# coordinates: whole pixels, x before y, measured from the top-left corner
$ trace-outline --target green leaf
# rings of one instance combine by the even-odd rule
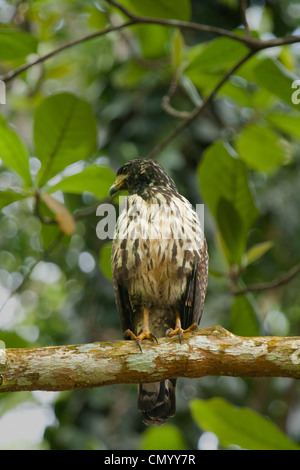
[[[185,69],[185,73],[192,81],[197,88],[201,89],[204,94],[210,93],[223,76],[225,72],[231,68],[247,53],[247,49],[243,44],[228,38],[217,38],[207,43],[195,46],[190,49],[188,58],[190,59],[189,65]]]
[[[173,425],[165,424],[164,426],[156,428],[154,427],[147,428],[143,434],[140,449],[145,450],[182,450],[186,449],[186,445],[185,440],[181,432],[178,428]]]
[[[248,171],[244,162],[234,156],[231,148],[221,142],[216,142],[209,147],[204,153],[201,162],[197,168],[197,172],[200,189],[204,199],[217,223],[222,236],[227,248],[227,258],[231,263],[233,259],[237,259],[246,247],[247,234],[258,214],[249,185],[248,178]],[[234,230],[230,229],[230,224],[234,226]],[[222,209],[227,212],[222,215]],[[233,247],[234,243],[237,243],[237,247]]]
[[[221,234],[227,250],[227,258],[231,264],[240,264],[245,246],[245,240],[243,234],[243,227],[241,218],[231,201],[221,197],[217,205],[216,219]]]
[[[108,167],[102,167],[95,165],[90,165],[85,168],[79,173],[67,177],[48,190],[49,194],[61,189],[63,192],[77,194],[81,194],[85,191],[88,191],[94,194],[97,198],[102,199],[109,196],[109,190],[115,179],[115,173]]]
[[[2,118],[0,121],[0,157],[6,167],[11,169],[15,171],[23,180],[30,187],[32,183],[29,167],[29,155],[25,147],[13,129],[9,125],[8,126]]]
[[[283,139],[274,131],[268,127],[256,124],[252,124],[245,127],[237,137],[235,143],[236,149],[241,159],[251,168],[257,171],[262,171],[269,172],[282,165],[287,161],[285,145]]]
[[[170,31],[166,28],[162,26],[154,24],[150,24],[145,27],[145,24],[135,25],[134,31],[138,38],[139,39],[141,52],[144,58],[149,60],[153,60],[158,59],[162,57],[166,57],[168,53],[168,45],[170,41]],[[141,67],[145,71],[145,67]]]
[[[109,280],[112,280],[111,258],[112,243],[113,242],[107,242],[101,247],[99,255],[99,262],[101,270],[106,278]]]
[[[262,242],[257,244],[253,246],[246,252],[245,257],[244,263],[246,266],[252,263],[260,258],[269,250],[273,247],[274,243],[271,241],[265,241],[267,242]]]
[[[182,35],[180,30],[177,30],[173,35],[172,41],[171,58],[171,63],[174,70],[176,70],[180,65],[182,61],[184,45],[184,39]]]
[[[212,40],[204,44],[194,46],[190,49],[189,54],[190,62],[185,71],[187,75],[195,75],[195,80],[199,75],[199,73],[208,72],[212,74],[224,72],[234,66],[243,56],[247,54],[248,49],[242,43],[229,38],[223,38],[225,37]]]
[[[259,62],[254,71],[255,76],[257,83],[292,107],[299,109],[299,105],[292,103],[292,94],[295,90],[292,89],[292,84],[298,77],[293,74],[282,65],[279,61],[268,58]]]
[[[0,29],[0,42],[1,46],[0,51],[0,60],[12,60],[24,58],[30,54],[37,51],[38,40],[32,35],[26,32],[16,30]]]
[[[249,299],[246,295],[237,295],[234,299],[231,311],[231,332],[237,335],[242,336],[260,336],[260,330],[257,315],[253,305]]]
[[[204,153],[200,164],[197,169],[198,179],[201,191],[214,216],[216,217],[217,206],[221,197],[232,202],[237,211],[240,215],[245,227],[250,228],[258,215],[258,211],[254,202],[252,192],[249,186],[247,166],[240,159],[236,157],[231,147],[220,141],[211,145]]]
[[[300,139],[300,115],[297,113],[296,115],[292,114],[280,113],[275,113],[275,112],[266,116],[267,121],[276,128],[288,135],[295,138]]]
[[[299,450],[299,447],[292,441],[268,419],[255,412],[247,408],[239,408],[232,405],[226,401],[220,398],[215,398],[208,400],[191,400],[190,405],[193,418],[203,430],[214,432],[223,446],[237,445],[244,449],[255,450]]]
[[[120,0],[119,3],[126,7],[129,11],[138,15],[146,16],[156,18],[174,19],[186,21],[190,20],[191,13],[190,0],[145,0],[138,2],[135,0]]]
[[[6,190],[8,191],[0,191],[0,209],[7,206],[12,203],[20,200],[26,197],[24,194],[16,192],[11,190]]]
[[[229,79],[222,87],[219,93],[220,96],[225,96],[233,100],[237,103],[244,107],[253,107],[253,100],[252,95],[248,87],[248,83],[240,77],[234,76]]]
[[[4,347],[7,348],[25,348],[30,346],[30,343],[18,335],[17,333],[9,331],[4,330],[0,330],[0,341],[4,342]]]
[[[60,93],[46,98],[36,110],[34,120],[34,139],[36,155],[41,162],[41,168],[38,176],[40,187],[44,184],[51,178],[69,165],[80,160],[84,160],[91,156],[95,150],[97,133],[96,120],[91,107],[89,103],[76,97],[75,95],[68,93]]]

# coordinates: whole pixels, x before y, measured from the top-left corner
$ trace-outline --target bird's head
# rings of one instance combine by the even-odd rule
[[[110,196],[111,196],[121,190],[126,190],[131,194],[140,192],[152,187],[167,187],[173,190],[177,191],[174,181],[166,174],[160,164],[153,160],[141,158],[137,158],[126,163],[118,170],[116,179],[109,192]]]

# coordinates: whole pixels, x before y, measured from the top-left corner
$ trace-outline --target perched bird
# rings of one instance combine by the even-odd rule
[[[202,314],[207,285],[208,255],[203,230],[196,212],[188,201],[178,191],[173,180],[167,175],[159,164],[151,159],[137,158],[126,163],[118,170],[116,180],[110,190],[110,196],[122,189],[128,190],[129,194],[117,222],[112,247],[112,271],[116,302],[125,338],[135,340],[142,351],[141,342],[146,339],[157,341],[158,337],[178,335],[180,342],[184,333],[196,329]],[[138,397],[138,408],[145,423],[160,425],[175,414],[175,393],[176,379],[171,378],[160,382],[139,384]]]

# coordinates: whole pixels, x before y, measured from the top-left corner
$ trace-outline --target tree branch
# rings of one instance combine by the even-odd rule
[[[230,77],[233,74],[246,62],[256,53],[252,51],[250,51],[241,59],[227,72],[225,74],[220,81],[212,91],[203,101],[200,106],[190,113],[189,117],[184,120],[163,140],[147,155],[147,158],[153,158],[159,154],[165,147],[181,133],[195,120],[197,119],[203,114],[207,107],[212,101],[215,97],[218,92],[221,88],[227,81]]]
[[[23,72],[34,66],[44,62],[61,52],[67,49],[79,44],[87,41],[93,39],[100,37],[113,31],[116,31],[130,26],[136,23],[132,20],[127,22],[120,25],[114,26],[110,26],[104,29],[77,39],[69,42],[61,46],[29,63],[24,64],[17,68],[0,77],[3,82],[7,83]]]
[[[224,36],[243,43],[250,49],[255,52],[261,50],[281,45],[285,45],[300,42],[300,36],[290,36],[268,40],[262,40],[254,38],[249,35],[243,36],[222,28],[209,25],[195,23],[193,22],[183,21],[170,19],[152,18],[134,14],[125,7],[114,0],[107,0],[109,4],[113,5],[125,14],[129,18],[136,23],[143,24],[155,24],[170,27],[176,27],[182,29],[189,29],[201,32],[207,32],[215,34],[219,36]]]
[[[108,33],[126,28],[136,24],[155,24],[168,27],[176,27],[182,29],[189,29],[201,32],[207,32],[221,36],[227,37],[245,44],[251,51],[256,52],[264,49],[271,48],[276,46],[292,44],[300,42],[300,36],[291,36],[263,41],[252,37],[248,35],[244,36],[237,34],[225,29],[213,26],[184,21],[177,20],[153,18],[136,15],[131,12],[114,0],[107,0],[110,4],[114,6],[124,13],[131,21],[115,26],[110,26],[104,29],[77,39],[63,45],[29,63],[23,65],[1,76],[0,78],[3,82],[7,83],[23,72],[34,66],[46,61],[62,51],[79,44],[92,39],[97,38]]]
[[[293,267],[287,272],[281,276],[270,281],[269,282],[253,284],[246,285],[246,287],[238,288],[233,284],[231,288],[231,292],[235,295],[240,295],[244,294],[248,292],[254,292],[270,290],[279,287],[288,283],[294,279],[300,272],[300,264],[298,264]]]
[[[185,21],[169,19],[155,18],[148,17],[134,14],[129,10],[118,2],[114,0],[107,0],[108,3],[114,6],[123,13],[129,18],[137,23],[150,24],[155,24],[163,26],[173,27],[183,29],[190,29],[195,30],[201,32],[206,32],[215,34],[219,36],[224,36],[238,41],[244,43],[248,46],[249,42],[245,37],[238,35],[230,31],[223,28],[208,25]]]
[[[215,326],[186,335],[180,345],[177,338],[159,338],[159,344],[143,341],[143,354],[134,341],[106,342],[79,345],[16,349],[0,349],[0,392],[43,390],[51,391],[74,390],[117,384],[149,382],[161,380],[171,377],[184,377],[193,378],[211,375],[218,376],[259,377],[266,376],[273,377],[277,376],[284,377],[300,378],[300,337],[237,337],[221,327]]]

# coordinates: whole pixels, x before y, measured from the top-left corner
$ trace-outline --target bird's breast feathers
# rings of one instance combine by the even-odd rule
[[[166,191],[158,191],[153,193],[153,197],[146,200],[135,194],[127,197],[117,222],[112,251],[114,270],[118,279],[121,275],[123,280],[127,279],[131,291],[139,291],[144,296],[153,296],[154,291],[159,292],[170,301],[173,293],[178,296],[178,288],[182,293],[186,286],[187,275],[192,271],[196,258],[200,259],[204,240],[204,235],[199,218],[189,202],[182,196],[178,194],[170,194]]]

